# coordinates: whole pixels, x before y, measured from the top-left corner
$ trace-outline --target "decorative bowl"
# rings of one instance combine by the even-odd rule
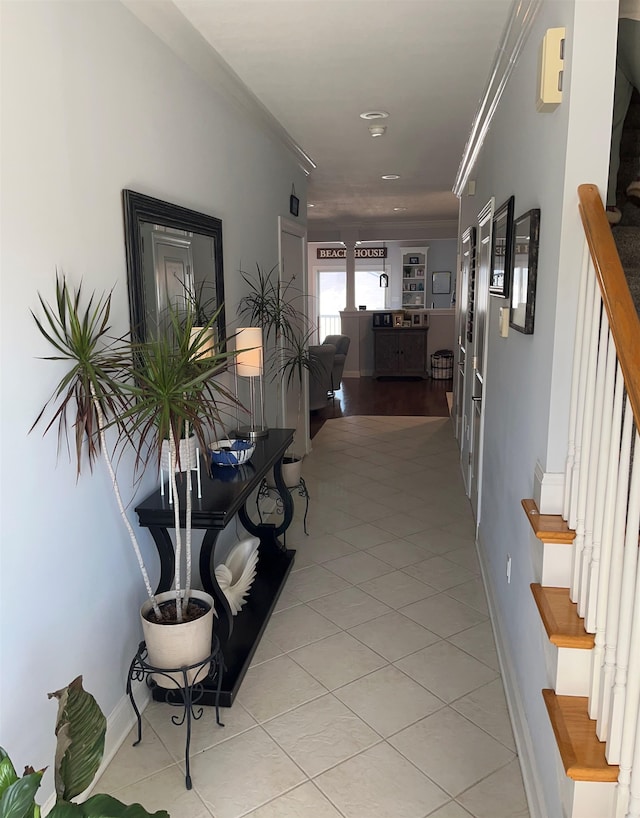
[[[212,464],[218,466],[238,466],[248,461],[252,456],[255,449],[255,443],[251,441],[238,439],[236,440],[223,439],[209,445]]]

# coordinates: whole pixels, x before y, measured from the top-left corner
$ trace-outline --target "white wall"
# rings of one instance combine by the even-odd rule
[[[534,335],[529,337],[512,330],[505,340],[498,335],[498,308],[505,302],[492,297],[490,305],[485,400],[484,459],[482,473],[482,504],[479,538],[500,625],[522,699],[547,815],[561,815],[553,756],[548,752],[554,741],[540,691],[551,682],[546,676],[541,630],[528,585],[537,579],[528,549],[528,524],[519,504],[522,498],[532,497],[534,469],[538,460],[546,471],[562,471],[566,450],[571,354],[582,243],[578,218],[576,189],[579,183],[594,182],[605,191],[608,164],[617,10],[615,0],[543,3],[529,39],[509,83],[471,178],[476,180],[476,196],[462,198],[460,232],[476,222],[477,214],[492,195],[498,207],[514,193],[516,217],[534,206],[541,208],[541,231]],[[535,109],[538,50],[546,28],[566,25],[567,33],[563,103],[555,112],[539,114]],[[507,585],[505,568],[507,553],[513,558],[511,583]]]
[[[102,467],[77,479],[64,449],[57,460],[55,434],[27,433],[63,369],[38,357],[50,354],[28,313],[37,309],[37,292],[52,299],[56,267],[89,291],[115,288],[112,324],[116,334],[128,329],[128,314],[121,190],[129,188],[222,218],[227,317],[233,323],[242,288],[238,268],[277,263],[278,215],[287,215],[292,182],[306,211],[306,182],[290,151],[212,88],[215,78],[206,85],[119,2],[2,2],[2,52],[1,447],[1,541],[0,645],[1,655],[0,735],[19,769],[27,762],[39,767],[52,764],[56,708],[45,696],[80,674],[108,715],[123,696],[126,670],[141,635],[136,612],[145,592]],[[155,551],[145,530],[140,538],[157,578]],[[147,476],[139,487],[138,500],[156,485],[156,476]],[[130,486],[130,462],[120,463],[123,488]],[[42,800],[53,790],[48,772]],[[129,488],[130,516],[135,519],[133,491]]]

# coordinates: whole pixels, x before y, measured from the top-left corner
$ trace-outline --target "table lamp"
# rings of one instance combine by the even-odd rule
[[[237,352],[234,369],[236,380],[236,393],[237,391],[237,377],[244,377],[249,379],[250,395],[250,424],[237,429],[235,434],[237,438],[252,440],[268,436],[268,430],[264,423],[263,351],[262,328],[238,328],[235,337],[235,348]],[[256,391],[256,380],[258,393],[259,417],[257,412]]]

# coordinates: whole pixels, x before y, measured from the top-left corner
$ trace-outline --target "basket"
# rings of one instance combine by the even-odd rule
[[[445,380],[452,379],[453,375],[453,352],[450,350],[439,350],[431,355],[431,378],[438,380]]]

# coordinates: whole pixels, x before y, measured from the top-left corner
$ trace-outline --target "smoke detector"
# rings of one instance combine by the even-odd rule
[[[386,126],[375,125],[369,127],[369,132],[373,138],[379,137],[385,134],[386,130]]]

